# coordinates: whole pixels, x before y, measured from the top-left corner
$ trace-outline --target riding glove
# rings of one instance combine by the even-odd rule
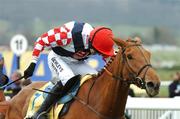
[[[0,77],[0,87],[6,85],[9,81],[9,79],[6,75],[2,74]]]
[[[26,79],[32,76],[36,65],[35,63],[31,63],[28,68],[24,71],[24,78]]]

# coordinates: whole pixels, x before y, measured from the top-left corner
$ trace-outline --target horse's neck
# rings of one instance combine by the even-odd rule
[[[0,102],[4,101],[5,99],[4,93],[3,90],[0,90]]]
[[[111,75],[109,75],[105,70],[96,80],[96,82],[93,87],[90,94],[90,105],[92,105],[97,111],[110,117],[119,117],[123,115],[127,98],[128,93],[129,85],[123,85],[125,84],[120,81],[121,80],[113,79]],[[117,60],[116,58],[107,68],[109,71],[113,73],[113,75],[119,75],[116,73],[119,73],[120,69],[118,68],[122,67],[121,64],[117,64],[120,63],[115,61],[119,60],[119,56]]]

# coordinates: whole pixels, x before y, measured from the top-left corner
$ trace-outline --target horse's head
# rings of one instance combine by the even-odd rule
[[[143,89],[146,89],[147,94],[150,96],[154,96],[158,94],[159,93],[160,81],[160,80],[155,70],[153,69],[150,61],[151,57],[151,53],[148,51],[143,47],[142,48],[141,39],[139,38],[135,38],[134,40],[130,39],[127,40],[127,41],[116,39],[114,39],[114,40],[119,47],[119,51],[116,55],[121,56],[121,62],[120,60],[121,67],[121,71],[119,71],[121,78],[127,82],[132,83]]]

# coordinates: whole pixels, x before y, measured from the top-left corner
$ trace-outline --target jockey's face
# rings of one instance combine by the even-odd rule
[[[103,58],[107,58],[110,57],[97,51],[96,49],[92,48],[91,47],[90,51],[92,55],[98,54],[102,56]]]
[[[91,55],[93,55],[97,54],[97,51],[95,49],[91,48],[90,51]]]
[[[103,58],[109,58],[109,56],[102,54],[101,54]]]

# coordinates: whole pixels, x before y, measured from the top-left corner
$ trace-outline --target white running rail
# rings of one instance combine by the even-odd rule
[[[134,98],[128,97],[127,103],[126,106],[126,112],[131,118],[132,119],[180,119],[180,97],[172,98]]]

